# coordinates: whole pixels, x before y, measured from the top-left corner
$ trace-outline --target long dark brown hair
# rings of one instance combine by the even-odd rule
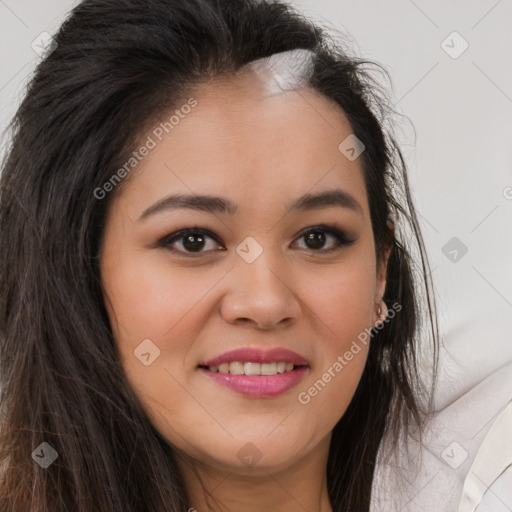
[[[98,262],[106,211],[115,193],[99,200],[94,193],[126,162],[143,127],[169,110],[190,87],[204,80],[227,77],[255,59],[294,49],[310,49],[314,54],[314,70],[309,86],[337,103],[347,115],[354,133],[366,146],[361,156],[378,263],[391,245],[384,301],[402,308],[373,338],[364,372],[349,408],[334,428],[327,469],[329,495],[334,511],[368,511],[377,452],[385,435],[397,443],[412,429],[420,429],[431,404],[437,361],[438,328],[428,262],[407,182],[406,166],[390,124],[393,108],[372,69],[386,73],[382,66],[349,54],[341,40],[303,17],[290,6],[278,1],[234,0],[87,0],[76,6],[55,37],[57,46],[39,65],[11,126],[11,142],[1,177],[0,230],[0,389],[0,511],[5,512],[40,512],[72,510],[76,512],[184,512],[191,506],[177,462],[177,452],[153,427],[125,379],[103,299]],[[426,384],[418,370],[418,341],[431,349],[432,386]],[[36,463],[32,453],[45,441],[59,454],[47,470]],[[395,221],[394,236],[386,222],[392,215]]]

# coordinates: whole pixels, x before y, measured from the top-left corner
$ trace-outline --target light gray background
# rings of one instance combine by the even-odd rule
[[[353,40],[358,53],[384,64],[391,74],[394,98],[397,110],[409,118],[413,125],[404,123],[402,145],[409,167],[410,178],[433,271],[445,347],[467,370],[458,376],[459,393],[512,359],[512,346],[508,320],[512,317],[512,63],[511,0],[462,0],[458,1],[394,0],[385,1],[295,0],[294,4],[310,16],[343,31]],[[16,108],[38,58],[30,44],[43,30],[54,34],[68,11],[78,3],[67,0],[0,0],[0,37],[2,56],[0,75],[0,128],[4,129]],[[456,30],[470,45],[457,59],[448,56],[441,43]],[[441,250],[452,237],[456,237],[467,246],[468,252],[456,262],[451,261]],[[438,397],[439,403],[453,399],[453,383],[441,384]],[[457,50],[459,42],[447,40]]]

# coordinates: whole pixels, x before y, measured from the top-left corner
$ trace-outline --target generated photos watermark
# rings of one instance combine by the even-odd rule
[[[298,401],[303,405],[307,405],[313,397],[317,396],[336,375],[340,373],[349,363],[362,349],[361,344],[367,346],[369,339],[383,328],[385,324],[389,323],[402,308],[401,304],[395,302],[387,312],[386,318],[375,326],[366,329],[357,335],[357,340],[353,340],[349,349],[343,355],[339,355],[336,360],[322,375],[314,384],[305,391],[301,391],[298,395]]]
[[[176,109],[174,114],[168,120],[161,122],[158,126],[153,129],[152,134],[148,136],[144,144],[138,150],[133,152],[131,157],[100,187],[97,187],[94,191],[94,195],[96,199],[101,200],[119,184],[158,144],[163,140],[166,135],[172,132],[187,115],[191,113],[192,109],[198,105],[197,100],[193,98],[189,98],[187,102],[180,107],[180,109]]]

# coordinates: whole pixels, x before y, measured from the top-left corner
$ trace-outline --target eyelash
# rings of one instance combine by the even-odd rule
[[[205,235],[211,238],[220,245],[222,245],[219,241],[218,237],[209,230],[200,228],[186,228],[168,235],[159,242],[159,246],[174,253],[187,257],[197,257],[209,252],[215,251],[203,251],[196,253],[179,250],[170,246],[175,242],[183,239],[188,235]],[[308,228],[300,233],[295,240],[302,238],[307,234],[312,232],[316,233],[319,232],[332,235],[336,241],[336,245],[329,249],[309,250],[315,253],[325,254],[340,250],[352,244],[356,240],[351,240],[346,236],[344,232],[332,226],[324,225],[316,225]]]

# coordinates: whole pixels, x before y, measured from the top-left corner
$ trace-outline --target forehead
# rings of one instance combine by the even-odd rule
[[[351,125],[341,108],[333,101],[310,89],[301,89],[269,94],[268,84],[257,73],[246,73],[229,79],[217,80],[195,86],[170,112],[163,113],[160,121],[155,122],[155,127],[164,122],[192,98],[198,103],[190,112],[182,116],[170,133],[164,135],[139,165],[131,177],[127,193],[142,193],[150,201],[169,193],[228,195],[230,191],[238,191],[246,202],[282,201],[283,196],[293,198],[307,193],[341,186],[357,198],[367,210],[365,189],[361,159],[349,160],[338,146],[352,134]],[[154,137],[150,128],[141,138]]]

